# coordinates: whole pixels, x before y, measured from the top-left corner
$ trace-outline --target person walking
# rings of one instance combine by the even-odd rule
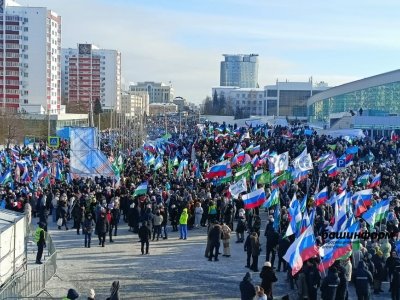
[[[109,230],[109,223],[104,212],[103,211],[100,215],[98,220],[96,224],[96,230],[98,235],[99,243],[102,247],[105,247],[105,243],[106,235]]]
[[[163,216],[161,215],[159,210],[157,210],[155,215],[153,219],[153,225],[154,223],[153,232],[153,236],[152,241],[154,241],[157,234],[157,241],[159,241],[159,239],[161,232],[161,225],[163,221]]]
[[[217,223],[213,224],[215,225],[211,225],[212,227],[209,233],[208,232],[208,237],[210,241],[210,248],[208,261],[212,261],[212,259],[214,251],[215,251],[214,258],[215,261],[219,261],[218,257],[220,245],[221,236],[222,232],[221,226]]]
[[[279,241],[279,233],[275,231],[274,227],[273,226],[274,222],[274,218],[270,218],[269,221],[268,225],[266,227],[265,235],[267,239],[266,246],[266,261],[270,261],[271,262],[271,266],[274,267],[274,265],[276,254],[276,249],[278,245]]]
[[[223,256],[226,257],[230,257],[231,255],[230,250],[230,246],[231,228],[224,222],[221,227],[222,232],[223,250]]]
[[[146,244],[146,254],[149,254],[149,241],[151,237],[151,231],[148,226],[146,221],[142,223],[142,225],[139,229],[138,234],[141,244],[141,252],[143,256],[144,254],[144,247]]]
[[[114,236],[117,236],[118,225],[119,225],[121,215],[121,211],[119,207],[119,201],[115,199],[114,204],[115,202],[114,206],[111,211],[112,219],[112,220],[110,228],[111,236],[114,229]]]
[[[187,208],[184,208],[180,216],[179,221],[180,235],[180,239],[182,239],[186,240],[187,238],[187,227],[188,215]]]
[[[241,300],[253,300],[256,295],[256,292],[255,287],[252,281],[252,277],[250,272],[247,272],[243,279],[240,283]]]
[[[35,243],[36,243],[38,248],[36,258],[36,264],[42,264],[41,259],[42,259],[43,251],[44,247],[46,247],[45,237],[45,233],[44,229],[45,225],[43,222],[39,222],[38,225],[38,227],[35,232],[34,239]]]
[[[83,223],[83,232],[85,236],[84,241],[84,246],[90,248],[91,242],[91,238],[93,230],[93,228],[95,225],[93,218],[91,213],[88,213]]]
[[[264,290],[265,294],[267,295],[268,299],[272,299],[273,297],[272,288],[272,284],[278,280],[272,267],[270,262],[266,261],[260,273],[260,277],[262,280],[261,286]]]
[[[168,239],[167,225],[168,221],[168,210],[162,206],[160,209],[160,213],[163,218],[163,220],[161,224],[161,235],[163,239]]]
[[[244,233],[246,230],[246,220],[244,214],[245,213],[239,212],[239,218],[236,227],[236,236],[237,238],[236,243],[243,243],[244,241]]]
[[[250,268],[251,266],[250,262],[251,260],[252,249],[251,244],[251,234],[249,233],[244,244],[244,250],[247,254],[246,264],[245,266],[246,268]]]

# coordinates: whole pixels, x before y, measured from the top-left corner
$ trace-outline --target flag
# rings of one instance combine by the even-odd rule
[[[307,204],[307,193],[303,198],[301,202],[300,203],[300,209],[303,214],[306,212]]]
[[[345,168],[351,166],[353,163],[353,154],[348,154],[344,153],[337,161],[337,167],[341,168]]]
[[[328,188],[326,187],[323,189],[317,194],[314,197],[315,206],[318,206],[324,204],[328,199]]]
[[[293,160],[293,166],[295,170],[303,171],[312,170],[313,168],[313,163],[311,157],[311,155],[307,153],[307,148],[305,148],[301,154]]]
[[[254,154],[260,153],[260,145],[256,145],[258,146],[255,146],[250,149],[250,154],[252,155],[256,155]]]
[[[301,234],[305,231],[306,231],[309,226],[310,226],[310,221],[309,216],[307,212],[308,211],[304,211],[301,223],[300,230],[300,234]]]
[[[283,257],[283,259],[289,263],[291,267],[293,276],[300,271],[303,265],[303,262],[319,254],[318,249],[316,246],[316,242],[313,230],[313,226],[309,226],[291,245]]]
[[[358,185],[366,186],[369,180],[370,174],[371,173],[367,172],[363,174],[357,178],[356,183]]]
[[[249,209],[258,207],[264,203],[266,199],[265,194],[265,192],[263,188],[260,188],[250,193],[243,195],[242,199],[243,199],[245,209]]]
[[[358,196],[354,201],[354,208],[355,210],[354,215],[357,217],[361,216],[363,213],[367,211],[367,208],[365,204],[362,200],[361,196]]]
[[[235,155],[232,159],[232,166],[239,164],[245,159],[245,154],[243,150],[241,151]]]
[[[265,150],[267,151],[263,151],[260,155],[260,159],[263,159],[269,156],[269,150]]]
[[[271,183],[271,187],[272,189],[276,189],[276,188],[285,186],[291,178],[290,172],[285,172],[279,176],[276,177],[272,179]]]
[[[279,189],[273,189],[270,196],[264,204],[263,207],[267,208],[271,207],[275,205],[279,205],[280,201],[279,194]]]
[[[262,173],[257,180],[258,183],[261,184],[270,184],[271,182],[271,173],[269,172],[264,172],[266,173]]]
[[[233,147],[230,151],[225,154],[225,158],[232,158],[234,155]]]
[[[372,226],[381,221],[384,219],[389,211],[389,208],[390,200],[388,199],[384,200],[383,200],[372,207],[366,212],[362,215],[362,217],[366,222]]]
[[[339,174],[339,170],[337,168],[336,163],[335,165],[331,165],[329,169],[328,170],[328,177],[332,178],[337,176]]]
[[[363,190],[355,192],[351,198],[354,204],[355,203],[357,199],[358,200],[362,202],[365,206],[371,206],[372,204],[372,200],[373,190],[371,189],[366,189],[364,190]]]
[[[318,267],[321,273],[326,270],[332,265],[333,265],[336,260],[339,259],[348,254],[352,251],[352,241],[349,237],[344,239],[334,239],[326,243],[319,248],[319,253],[322,259]],[[354,224],[348,227],[344,232],[351,233],[359,232],[358,223],[354,223]]]
[[[359,148],[357,147],[359,146],[354,146],[347,148],[345,152],[345,154],[353,154],[353,155],[358,153]]]
[[[7,169],[5,173],[0,177],[0,184],[4,185],[8,183],[8,182],[12,182],[12,176],[11,169]]]
[[[368,188],[376,188],[374,187],[380,186],[381,182],[381,173],[378,173],[373,179],[371,183],[369,184]]]
[[[145,182],[141,184],[135,189],[133,196],[144,195],[147,193],[148,185],[148,184],[149,183]]]
[[[334,153],[330,153],[326,156],[322,158],[324,159],[320,163],[318,167],[320,171],[327,170],[332,166],[337,164],[337,160],[335,155]]]
[[[229,161],[226,160],[211,167],[207,174],[204,176],[207,178],[223,177],[226,176],[228,167]]]
[[[229,191],[231,194],[233,198],[237,199],[241,192],[247,192],[247,187],[246,178],[241,178],[240,180],[233,184],[229,186]]]
[[[289,154],[288,152],[284,152],[284,153],[270,157],[270,160],[273,166],[273,170],[274,174],[277,174],[288,169],[289,161]]]
[[[254,167],[257,167],[259,163],[259,160],[258,155],[255,155],[252,160],[251,163]]]
[[[281,213],[280,211],[281,207],[280,209],[280,204],[278,203],[279,204],[275,207],[274,216],[274,222],[273,226],[275,231],[278,232],[279,232],[280,224],[280,217]]]
[[[246,179],[250,179],[250,173],[248,169],[244,169],[240,171],[235,174],[235,179],[233,180],[237,181],[242,179],[242,178]]]
[[[307,169],[306,171],[294,170],[292,174],[292,177],[295,183],[298,183],[302,181],[307,179],[309,174],[309,172]]]
[[[346,209],[343,208],[339,206],[337,200],[335,203],[335,222],[333,226],[333,232],[342,232],[345,230],[347,223],[347,218]]]
[[[301,210],[300,209],[300,205],[298,201],[295,197],[295,194],[288,209],[289,214],[291,218],[290,221],[289,225],[286,232],[285,236],[289,236],[295,234],[297,238],[300,234],[300,229],[302,218]]]

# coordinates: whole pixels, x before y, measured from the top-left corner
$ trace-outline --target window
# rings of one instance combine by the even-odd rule
[[[267,90],[267,96],[270,97],[277,97],[277,90]]]

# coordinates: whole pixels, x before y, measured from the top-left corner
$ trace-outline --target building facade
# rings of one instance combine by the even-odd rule
[[[178,96],[173,99],[173,103],[176,104],[178,108],[178,112],[180,112],[184,110],[185,106],[189,105],[188,104],[185,98],[181,97]]]
[[[241,54],[234,55],[228,54],[224,54],[224,61],[221,62],[220,69],[220,86],[234,86],[242,88],[258,88],[258,54],[251,54],[247,55]]]
[[[353,114],[359,113],[360,109],[365,112],[360,115],[379,116],[400,115],[400,70],[393,71],[366,78],[331,88],[312,97],[307,101],[308,111],[308,116],[310,121],[318,121],[327,122],[334,117],[336,118],[345,113],[353,112]]]
[[[212,88],[212,99],[218,96],[219,103],[223,102],[232,107],[235,115],[248,116],[281,116],[290,119],[294,119],[307,120],[307,100],[313,95],[327,89],[327,85],[321,83],[315,86],[311,80],[308,82],[281,82],[277,81],[275,85],[269,85],[262,88],[217,87]]]
[[[121,111],[117,111],[133,117],[134,116],[150,115],[149,114],[149,98],[147,93],[131,92],[126,92],[121,95]]]
[[[23,7],[13,1],[0,1],[0,44],[2,48],[0,52],[0,109],[4,112],[14,113],[18,111],[36,113],[59,114],[61,107],[61,78],[60,73],[61,31],[61,17],[57,14],[44,7]]]
[[[149,103],[169,103],[173,101],[174,95],[174,90],[172,85],[168,85],[161,83],[147,81],[145,82],[140,82],[133,84],[129,84],[129,92],[147,92],[149,96]]]
[[[327,84],[321,83],[314,85],[311,78],[308,82],[291,82],[285,81],[283,82],[277,81],[275,85],[269,85],[265,86],[265,90],[267,113],[268,116],[280,116],[287,117],[290,119],[307,119],[307,100],[314,95],[328,88]]]
[[[149,105],[149,114],[153,116],[163,115],[172,113],[176,113],[178,112],[178,108],[176,104],[170,103],[152,103],[150,104]]]
[[[70,48],[66,49],[62,49],[62,62],[61,66],[62,72],[62,100],[67,106],[68,112],[81,113],[86,113],[90,111],[90,105],[99,99],[103,110],[111,110],[115,107],[118,111],[121,100],[121,53],[116,50],[112,50],[100,49],[94,45],[90,44],[78,44],[77,49]]]

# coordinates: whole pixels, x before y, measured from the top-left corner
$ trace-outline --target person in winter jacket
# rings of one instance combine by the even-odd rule
[[[110,233],[112,237],[112,232],[114,228],[114,236],[117,236],[118,225],[120,220],[121,212],[121,211],[118,205],[118,200],[114,206],[114,207],[111,211],[112,218],[112,222],[110,224]]]
[[[332,266],[328,269],[328,273],[327,277],[325,277],[321,286],[321,299],[326,300],[335,300],[336,298],[336,294],[338,286],[340,282],[340,281],[336,267]]]
[[[320,286],[321,277],[316,263],[314,259],[308,259],[304,268],[304,272],[306,279],[307,285],[308,299],[311,300],[317,300],[317,297],[318,289]]]
[[[298,299],[300,300],[309,299],[308,291],[308,287],[305,273],[304,272],[304,267],[298,274],[297,278],[298,296],[299,296]]]
[[[374,265],[375,269],[375,274],[373,274],[374,280],[374,294],[378,294],[384,291],[381,289],[382,283],[385,279],[385,273],[383,255],[382,251],[378,248],[376,250],[375,248],[375,253],[372,257],[371,260]]]
[[[286,237],[280,237],[278,244],[278,264],[277,271],[280,272],[282,265],[282,271],[285,272],[287,271],[287,263],[283,258],[287,251],[290,246],[290,240]]]
[[[365,262],[364,261],[360,261],[357,268],[355,276],[355,283],[356,291],[358,299],[370,299],[370,296],[371,286],[373,283],[373,277],[371,273],[369,271]]]
[[[181,214],[179,219],[180,235],[180,239],[182,239],[186,240],[187,238],[187,227],[188,215],[187,208],[184,208]]]
[[[199,228],[200,226],[200,224],[204,210],[203,209],[200,202],[196,202],[194,214],[195,214],[195,219],[194,226],[195,228]]]
[[[346,276],[346,272],[344,268],[340,263],[340,261],[335,261],[334,265],[337,269],[338,270],[339,284],[336,292],[336,296],[335,298],[336,300],[340,300],[347,299],[348,297],[348,289]]]
[[[400,299],[400,260],[396,260],[394,263],[393,274],[392,272],[391,289],[391,295],[393,300],[397,300]]]
[[[106,235],[109,230],[109,223],[106,217],[105,213],[101,213],[98,220],[97,219],[96,227],[96,231],[98,235],[99,242],[99,246],[100,244],[103,248],[105,245],[105,241]]]
[[[240,212],[239,214],[239,218],[236,227],[236,235],[237,239],[236,243],[243,243],[244,241],[244,233],[246,230],[246,220],[244,214]]]
[[[79,298],[79,296],[78,292],[74,289],[69,289],[67,295],[68,296],[62,299],[65,300],[74,300]]]
[[[245,267],[248,268],[250,268],[251,264],[250,265],[252,251],[251,244],[251,234],[249,233],[244,244],[244,251],[247,252],[247,258],[246,262],[247,262]]]
[[[274,266],[275,259],[276,253],[276,249],[278,245],[279,240],[279,236],[278,232],[276,232],[273,226],[274,221],[271,217],[267,226],[266,225],[265,235],[267,239],[266,248],[266,261],[270,261],[273,268]],[[270,259],[271,256],[271,261]]]
[[[267,295],[269,299],[273,299],[272,284],[278,280],[272,267],[270,262],[266,261],[260,273],[260,278],[262,279],[261,286],[264,290],[265,294]]]
[[[174,203],[171,207],[170,216],[171,225],[174,232],[178,231],[178,225],[177,227],[179,220],[179,216],[178,209]]]
[[[255,287],[252,281],[251,273],[249,272],[247,272],[243,279],[240,283],[241,300],[253,300],[256,294]]]
[[[143,222],[141,227],[139,228],[138,233],[139,238],[141,243],[141,252],[143,256],[144,254],[144,247],[146,244],[146,254],[149,254],[149,241],[151,237],[151,232],[147,224],[147,222]]]
[[[215,223],[210,230],[208,234],[208,236],[210,244],[209,256],[208,260],[212,262],[213,252],[214,254],[214,260],[217,261],[219,260],[218,257],[222,232],[221,226],[217,223]]]
[[[152,240],[154,241],[157,234],[157,242],[159,239],[159,237],[161,233],[161,225],[163,221],[163,216],[161,215],[159,210],[157,210],[155,215],[153,219],[153,225],[154,223],[153,232],[153,236]]]
[[[230,250],[230,244],[231,228],[224,222],[221,227],[222,232],[223,250],[223,256],[228,257],[232,256],[231,255]]]
[[[93,228],[95,225],[93,218],[91,213],[89,213],[85,219],[83,223],[83,232],[85,236],[84,241],[84,246],[90,248],[91,242],[91,238],[93,230]]]
[[[391,251],[391,254],[389,258],[388,257],[385,264],[385,268],[387,272],[389,281],[391,285],[391,281],[395,266],[397,265],[397,261],[399,261],[400,263],[400,259],[397,256],[397,255],[396,251]],[[388,291],[391,291],[391,287],[390,290]]]
[[[258,234],[255,232],[254,231],[250,237],[251,249],[252,261],[252,265],[250,266],[250,270],[253,270],[254,272],[258,272],[258,258],[260,254],[260,244]]]
[[[160,207],[160,213],[163,218],[163,220],[161,224],[161,235],[163,239],[167,239],[168,237],[167,229],[168,217],[168,210],[166,208],[162,207]]]
[[[119,281],[114,281],[112,284],[110,291],[110,297],[107,298],[107,300],[119,300],[119,291],[120,285]]]

